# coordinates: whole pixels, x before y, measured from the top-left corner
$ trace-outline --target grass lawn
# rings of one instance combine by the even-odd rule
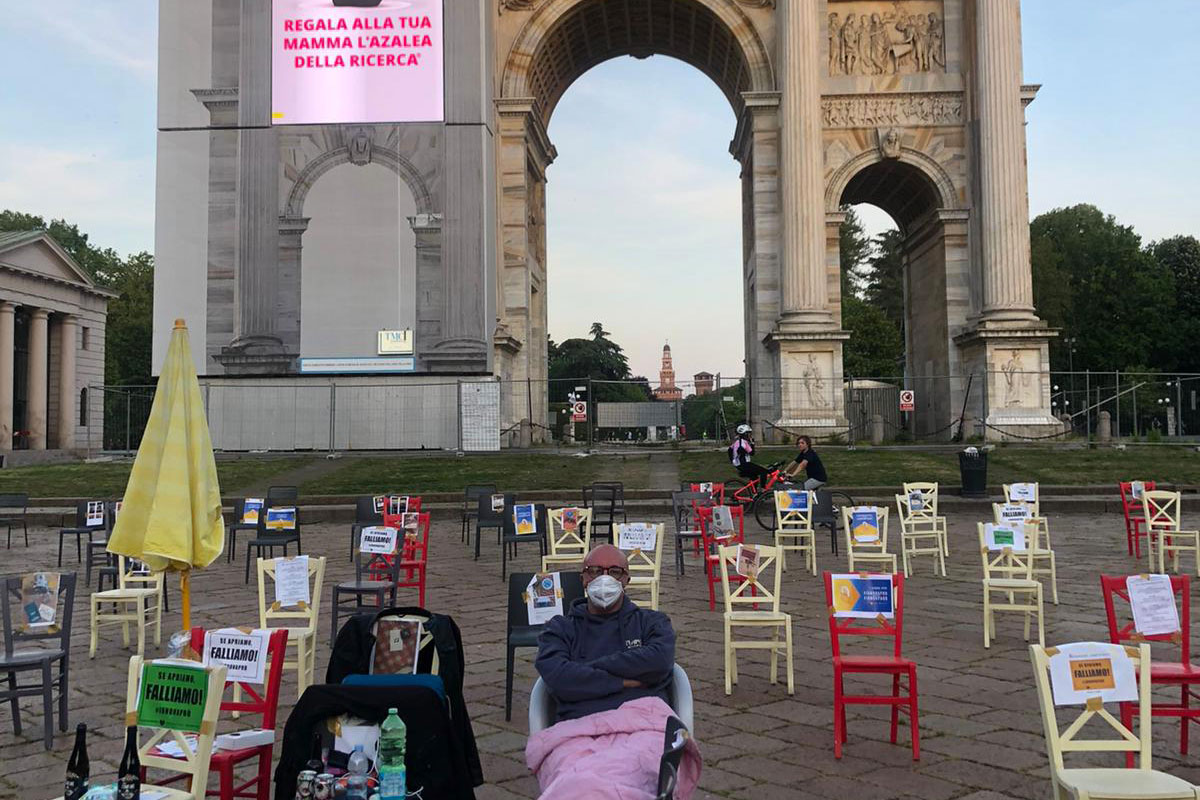
[[[82,463],[43,465],[0,470],[0,493],[24,493],[34,498],[53,497],[118,497],[123,495],[133,461],[86,464]],[[220,486],[225,495],[237,493],[242,488],[305,465],[314,459],[309,456],[289,458],[218,460],[217,464]]]
[[[343,467],[301,486],[302,493],[314,495],[382,493],[391,491],[410,492],[460,492],[470,484],[494,485],[502,490],[578,489],[595,481],[622,481],[628,489],[645,488],[649,478],[649,455],[576,457],[541,453],[453,457],[372,457],[347,459]]]

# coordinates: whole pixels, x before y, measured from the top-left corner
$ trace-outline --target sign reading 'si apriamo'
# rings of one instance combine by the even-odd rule
[[[444,121],[444,57],[443,0],[273,0],[272,43],[272,123],[276,125],[434,122]]]

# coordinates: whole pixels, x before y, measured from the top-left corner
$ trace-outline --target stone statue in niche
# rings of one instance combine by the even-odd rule
[[[878,145],[882,156],[886,159],[897,159],[901,156],[902,148],[902,135],[898,128],[879,128],[877,132]]]
[[[362,166],[371,162],[373,145],[371,132],[361,127],[353,130],[347,145],[351,163],[358,166]]]
[[[801,374],[809,400],[810,407],[817,408],[828,407],[829,401],[825,394],[825,381],[820,367],[816,361],[815,354],[809,353],[807,362],[802,369]]]
[[[905,13],[904,6],[897,0],[893,12],[847,13],[844,22],[837,13],[829,13],[827,37],[829,44],[829,67],[831,75],[872,75],[925,72],[945,67],[944,34],[944,21],[936,12],[922,13]]]
[[[542,0],[500,0],[498,12],[502,14],[505,10],[516,11],[522,11],[529,10],[537,6]]]
[[[1025,396],[1031,382],[1031,375],[1022,359],[1023,353],[1019,350],[1012,350],[1010,358],[1000,367],[1004,380],[1005,407],[1017,407],[1025,405]]]

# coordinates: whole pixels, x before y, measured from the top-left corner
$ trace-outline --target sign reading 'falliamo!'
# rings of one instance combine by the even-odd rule
[[[137,709],[139,726],[156,727],[186,732],[200,732],[207,698],[208,684],[207,672],[200,666],[189,666],[172,663],[151,662],[144,665]]]

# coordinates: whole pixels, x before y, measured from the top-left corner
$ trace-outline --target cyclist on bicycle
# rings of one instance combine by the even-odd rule
[[[802,470],[807,474],[803,485],[806,490],[815,490],[826,484],[828,480],[828,476],[821,460],[812,447],[812,441],[810,437],[803,435],[798,437],[797,443],[799,451],[792,462],[784,471],[790,476],[794,476]]]
[[[768,471],[761,466],[752,462],[754,447],[751,426],[743,423],[737,427],[735,439],[728,449],[729,457],[739,476],[748,480],[756,480],[764,478],[768,475]]]

